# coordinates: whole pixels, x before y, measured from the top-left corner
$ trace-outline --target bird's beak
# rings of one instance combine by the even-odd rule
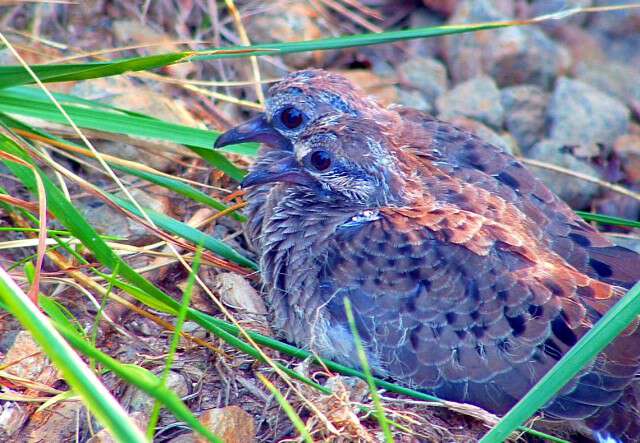
[[[290,141],[276,130],[267,119],[263,112],[260,115],[220,135],[216,140],[214,144],[214,149],[218,149],[223,147],[229,145],[247,142],[260,142],[268,145],[272,147],[290,150]]]
[[[276,182],[283,182],[297,184],[312,187],[315,182],[308,174],[303,171],[293,155],[288,155],[267,165],[262,166],[246,175],[241,183],[242,188]]]

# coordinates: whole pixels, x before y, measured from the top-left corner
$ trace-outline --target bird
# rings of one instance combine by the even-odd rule
[[[359,362],[345,311],[344,298],[350,299],[356,325],[374,374],[451,401],[471,403],[497,414],[506,414],[640,278],[640,254],[614,244],[577,215],[514,156],[464,130],[415,109],[398,106],[383,107],[341,75],[317,69],[294,72],[268,90],[265,113],[219,136],[214,147],[249,141],[262,142],[256,161],[240,185],[247,190],[249,220],[245,229],[257,253],[275,327],[285,339],[329,359],[358,368]],[[640,423],[633,383],[640,366],[640,329],[635,321],[541,409],[542,417],[598,441],[639,441]]]

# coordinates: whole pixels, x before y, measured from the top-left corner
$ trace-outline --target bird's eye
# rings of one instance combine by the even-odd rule
[[[305,118],[304,113],[292,106],[288,106],[283,109],[280,113],[279,118],[283,126],[287,128],[292,130],[297,128],[304,122]]]
[[[330,167],[332,162],[331,155],[328,151],[322,150],[315,150],[311,155],[309,160],[311,165],[318,171],[325,171]]]

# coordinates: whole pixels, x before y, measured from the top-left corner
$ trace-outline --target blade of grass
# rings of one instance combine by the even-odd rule
[[[59,64],[33,65],[32,68],[37,76],[44,82],[79,80],[109,76],[131,71],[146,70],[188,60],[192,61],[229,58],[242,58],[254,56],[281,55],[302,52],[341,49],[382,44],[405,40],[440,36],[515,26],[521,26],[556,19],[562,19],[582,12],[594,12],[611,9],[606,7],[602,8],[576,8],[526,20],[513,20],[479,23],[449,25],[370,33],[302,41],[265,43],[248,46],[233,46],[222,49],[216,48],[200,51],[172,53],[133,58],[117,59],[112,61],[75,64]],[[32,83],[34,79],[20,66],[1,66],[0,71],[0,88]],[[630,9],[639,5],[625,5],[621,8]]]
[[[200,245],[196,250],[193,263],[183,295],[178,313],[174,330],[164,370],[162,375],[161,382],[162,386],[165,387],[170,373],[181,336],[182,327],[185,321],[188,307],[190,303],[191,297],[196,276],[199,270],[202,254],[202,248]],[[156,400],[147,426],[147,437],[152,441],[159,418],[162,403]]]
[[[629,227],[640,228],[640,221],[636,221],[618,217],[601,214],[582,211],[574,211],[582,218],[587,221],[594,221],[599,223],[604,224],[615,226],[624,226]]]
[[[166,54],[154,55],[143,57],[120,59],[109,62],[97,62],[68,65],[53,64],[49,65],[33,65],[32,69],[43,82],[80,80],[117,75],[130,71],[147,70],[165,66],[175,63],[190,56],[191,52],[181,52]],[[30,84],[34,82],[31,76],[22,66],[3,66],[0,70],[0,87],[5,88],[17,85]]]
[[[501,420],[498,424],[481,439],[479,443],[498,443],[504,441],[510,434],[554,397],[556,393],[566,385],[585,365],[591,361],[629,325],[640,316],[640,281],[602,317],[563,357]]]
[[[104,367],[128,383],[137,387],[160,402],[179,419],[184,421],[194,430],[211,442],[222,443],[222,441],[201,424],[176,393],[166,388],[156,375],[141,367],[129,364],[123,364],[97,349],[72,330],[61,324],[55,323],[56,328],[74,348],[86,356],[98,362]]]
[[[115,112],[72,105],[62,106],[68,114],[79,127],[93,129],[112,133],[125,134],[159,140],[168,141],[185,145],[212,165],[236,180],[241,180],[246,173],[234,165],[219,152],[215,151],[212,147],[217,137],[217,133],[209,131],[161,121],[149,118],[144,118]],[[55,105],[45,100],[31,100],[17,96],[9,91],[0,91],[0,112],[8,113],[44,119],[48,121],[64,124],[68,124],[66,117],[60,113]],[[246,154],[255,149],[255,143],[253,147],[240,147]]]
[[[285,412],[300,435],[303,440],[308,443],[313,443],[313,439],[311,436],[304,423],[288,401],[284,397],[274,385],[263,375],[258,373],[257,376],[260,380],[274,396],[278,403]]]
[[[352,309],[351,303],[348,297],[343,298],[347,318],[353,337],[355,346],[362,370],[365,376],[374,405],[374,409],[377,420],[383,432],[384,438],[386,443],[393,443],[393,439],[380,397],[370,368],[364,347],[357,329]]]
[[[2,303],[20,322],[30,333],[49,358],[61,372],[65,379],[76,393],[81,396],[85,405],[118,441],[146,443],[145,437],[129,418],[126,413],[109,392],[79,357],[52,326],[49,319],[42,314],[0,266],[0,299]]]
[[[240,265],[255,270],[259,269],[257,264],[243,256],[222,241],[205,234],[197,229],[170,217],[152,210],[145,208],[145,211],[158,227],[175,234],[195,244],[203,244],[206,249],[211,251]],[[121,198],[105,193],[111,199],[116,203],[127,210],[137,215],[140,215],[139,211],[130,203]]]
[[[32,65],[32,69],[42,82],[58,82],[90,79],[117,75],[126,73],[163,67],[186,60],[193,55],[194,51],[184,51],[182,52],[160,54],[130,58],[122,58],[107,62],[96,62],[73,64],[54,64]],[[32,76],[20,65],[0,67],[0,89],[18,85],[30,84],[34,82]],[[224,54],[251,52],[246,48],[224,48],[226,49],[208,50],[212,55],[217,53]]]
[[[177,180],[173,180],[167,177],[156,175],[148,172],[137,170],[123,166],[113,165],[114,169],[118,169],[128,174],[133,175],[171,190],[186,197],[220,211],[228,209],[228,206],[211,197],[205,193],[187,184]],[[236,212],[232,212],[228,215],[238,221],[243,222],[247,221],[247,217]]]
[[[107,162],[110,163],[111,167],[141,178],[171,190],[193,200],[211,207],[220,211],[226,211],[229,207],[199,190],[182,181],[173,179],[164,175],[145,170],[132,168],[119,163],[112,163],[107,157]],[[41,130],[26,125],[21,122],[1,113],[0,114],[0,121],[2,121],[21,135],[26,134],[32,137],[39,137],[35,140],[45,141],[88,152],[88,151],[73,143],[67,141]],[[234,211],[228,214],[233,218],[241,222],[246,221],[246,217]]]

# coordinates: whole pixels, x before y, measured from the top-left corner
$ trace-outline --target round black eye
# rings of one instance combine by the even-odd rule
[[[331,155],[328,151],[322,150],[317,150],[312,153],[310,157],[310,163],[313,167],[319,171],[324,171],[328,169],[331,165]]]
[[[280,113],[280,121],[286,128],[291,129],[295,129],[299,127],[303,123],[304,119],[304,115],[301,111],[294,107],[290,106],[283,109]]]

